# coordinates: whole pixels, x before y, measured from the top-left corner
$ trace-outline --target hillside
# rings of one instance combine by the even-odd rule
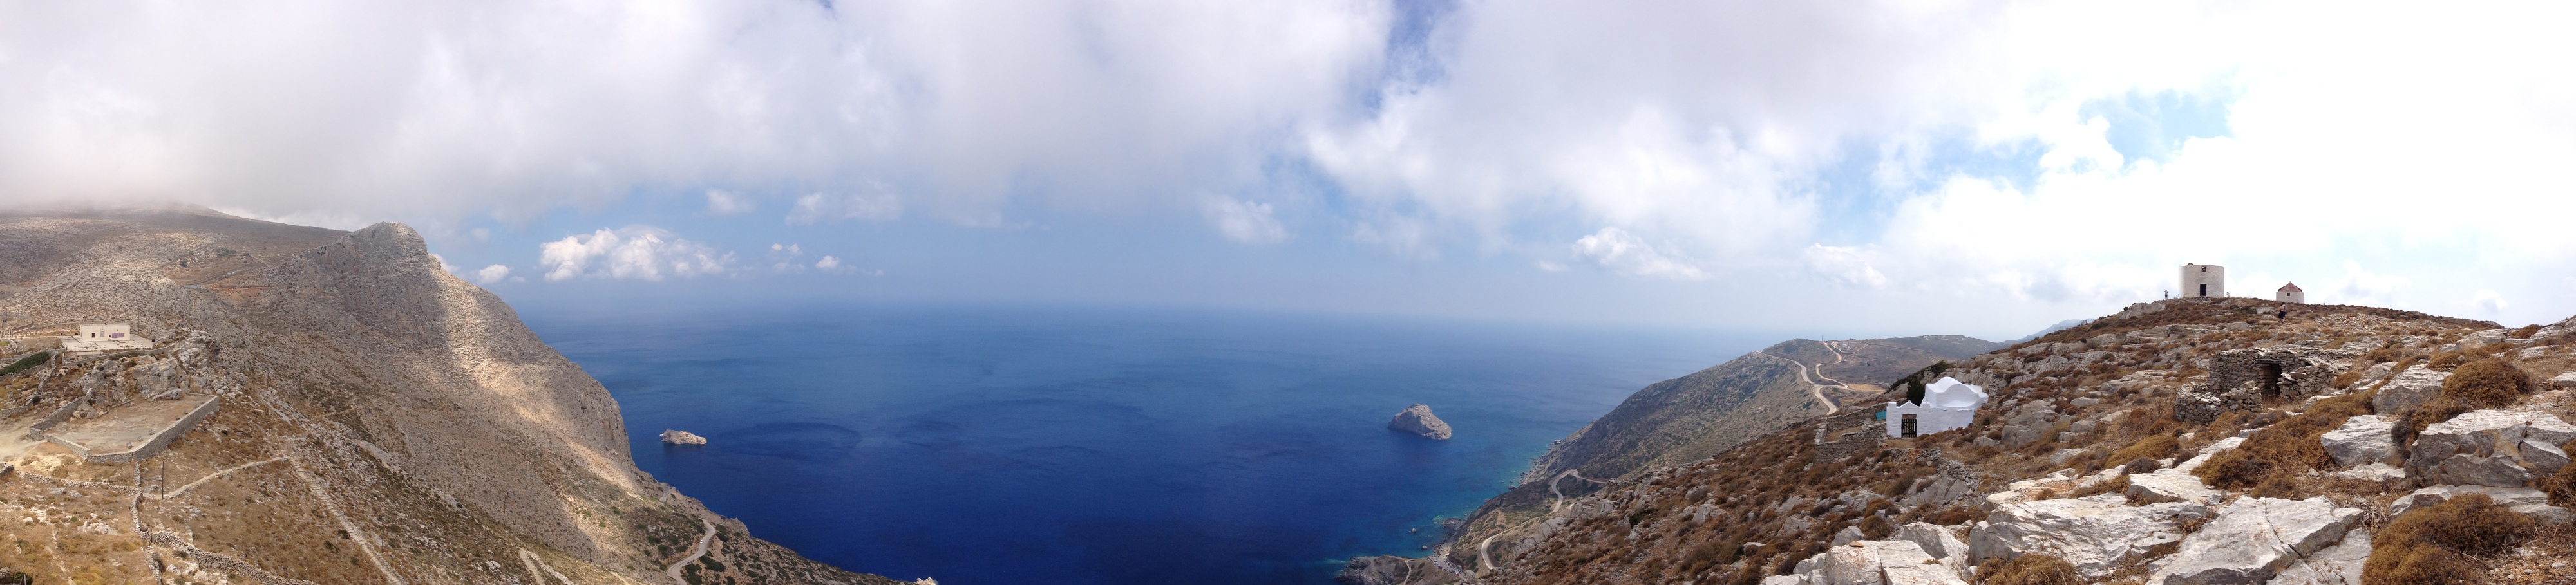
[[[1541,514],[1477,520],[1435,560],[1461,571],[1408,582],[1811,585],[1861,583],[2576,583],[2575,469],[2566,456],[2576,441],[2576,321],[2508,330],[2490,323],[2369,307],[2290,305],[2251,299],[2190,299],[2153,303],[1964,361],[1944,374],[1985,387],[1992,397],[1969,428],[1912,438],[1886,438],[1867,409],[1807,421],[1702,459],[1662,466],[1561,496],[1539,491]]]
[[[195,208],[23,212],[0,219],[0,308],[15,356],[43,348],[81,323],[128,323],[160,349],[87,358],[67,354],[0,378],[0,460],[15,467],[0,478],[0,513],[14,542],[0,545],[0,564],[44,583],[822,583],[895,583],[822,565],[759,538],[633,466],[617,404],[599,384],[528,331],[498,297],[444,272],[411,228],[388,223],[348,232],[253,221]],[[106,435],[138,413],[188,401],[212,401],[213,413],[146,461],[120,464],[88,459],[59,442],[33,438]]]

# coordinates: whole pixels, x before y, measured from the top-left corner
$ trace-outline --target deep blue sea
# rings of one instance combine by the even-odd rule
[[[1340,559],[1371,554],[1418,554],[1438,537],[1437,518],[1461,516],[1506,487],[1537,453],[1646,384],[1708,367],[1776,339],[1702,331],[1563,327],[1250,312],[892,306],[806,306],[672,311],[529,310],[522,315],[535,331],[606,385],[621,404],[639,466],[767,538],[837,567],[907,579],[932,576],[944,585],[1329,583]],[[1456,439],[1440,442],[1385,429],[1388,418],[1414,401],[1428,404],[1456,429]],[[669,447],[656,441],[662,429],[689,430],[711,439],[704,447]]]

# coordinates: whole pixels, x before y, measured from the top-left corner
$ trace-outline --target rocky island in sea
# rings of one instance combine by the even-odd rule
[[[1452,430],[1449,425],[1434,415],[1427,405],[1415,403],[1400,412],[1387,424],[1390,429],[1417,434],[1431,439],[1446,440],[1452,438]]]

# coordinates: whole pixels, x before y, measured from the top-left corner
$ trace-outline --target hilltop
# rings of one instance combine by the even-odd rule
[[[618,406],[601,385],[536,337],[500,299],[445,272],[411,228],[389,222],[350,232],[254,221],[194,207],[37,211],[0,215],[0,312],[15,356],[31,355],[37,366],[0,376],[0,460],[15,467],[0,478],[0,510],[15,544],[0,544],[0,564],[46,583],[896,583],[819,564],[764,540],[634,467]],[[91,428],[174,399],[212,401],[212,413],[147,460],[119,463],[86,457],[30,428]],[[128,323],[157,348],[97,356],[32,354],[82,323]]]
[[[1496,514],[1524,489],[1495,498],[1433,562],[1405,563],[1456,569],[1409,580],[1357,578],[1354,582],[1846,584],[1851,583],[2561,583],[2576,579],[2576,533],[2568,507],[2576,505],[2576,470],[2565,455],[2576,443],[2576,320],[2510,330],[2488,322],[2369,307],[2287,304],[2251,299],[2187,299],[2151,303],[1957,362],[1937,374],[1984,386],[1992,396],[1969,428],[1910,438],[1887,438],[1867,403],[1761,435],[1707,457],[1647,468],[1596,486],[1587,483],[1537,491],[1535,514]]]

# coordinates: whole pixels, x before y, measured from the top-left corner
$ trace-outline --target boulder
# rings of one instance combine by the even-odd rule
[[[1859,541],[1831,548],[1825,553],[1812,557],[1814,563],[1801,562],[1798,572],[1806,585],[1967,585],[1964,581],[1948,567],[1940,564],[1913,542],[1905,540]]]
[[[1971,577],[1967,545],[1948,528],[1924,522],[1914,522],[1900,528],[1895,539],[1913,542],[1929,556],[1956,575],[1964,579]]]
[[[674,445],[707,445],[707,440],[703,437],[685,431],[673,430],[664,430],[660,436],[661,442]]]
[[[2163,469],[2155,472],[2129,475],[2129,486],[2125,492],[2132,500],[2144,503],[2183,502],[2213,504],[2225,496],[2224,492],[2207,486],[2201,478],[2181,469]]]
[[[1449,425],[1434,415],[1427,405],[1417,403],[1411,405],[1396,415],[1388,424],[1388,428],[1416,434],[1433,439],[1444,440],[1452,438],[1452,431]]]
[[[2576,371],[2562,373],[2549,379],[2548,382],[2558,388],[2563,389],[2576,389]]]
[[[1995,504],[1987,519],[1972,528],[1968,542],[1970,563],[2035,553],[2048,554],[2067,560],[2088,578],[2099,579],[2109,574],[2118,564],[2144,555],[2150,548],[2184,538],[2183,523],[2211,517],[2212,511],[2207,505],[2187,502],[2160,503],[2137,506],[2127,505],[2122,495],[2108,494],[2079,498]]]
[[[1867,538],[1857,526],[1847,526],[1836,533],[1831,542],[1831,546],[1839,547]]]
[[[2393,375],[2378,392],[2373,400],[2374,412],[2393,414],[2412,411],[2437,395],[2449,373],[2430,370],[2421,365],[2417,365]]]
[[[2365,565],[2372,550],[2371,533],[2364,529],[2354,529],[2346,534],[2341,542],[2291,564],[2277,575],[2268,585],[2357,585],[2361,583]]]
[[[2458,496],[2473,493],[2485,494],[2497,503],[2512,511],[2525,515],[2542,522],[2553,524],[2569,522],[2573,517],[2568,509],[2549,505],[2546,494],[2538,490],[2526,488],[2506,488],[2472,485],[2436,485],[2420,489],[2399,498],[2390,505],[2388,517],[2394,518],[2414,509],[2436,505]]]
[[[2384,463],[2375,462],[2348,470],[2336,472],[2334,476],[2341,478],[2378,482],[2383,482],[2403,478],[2407,475],[2404,469]]]
[[[2244,497],[2218,511],[2216,519],[2182,540],[2180,547],[2148,581],[2163,585],[2266,584],[2283,569],[2340,541],[2364,512],[2357,508],[2340,508],[2323,498],[2296,500]]]
[[[2364,415],[2349,417],[2341,427],[2326,433],[2319,440],[2340,466],[2349,467],[2388,461],[2396,452],[2394,421],[2386,417]]]
[[[2570,462],[2561,446],[2576,438],[2576,426],[2545,413],[2496,410],[2480,410],[2462,414],[2451,420],[2433,424],[2418,435],[2407,457],[2410,474],[2435,484],[2457,484],[2502,487],[2526,487],[2537,477],[2546,477]]]

